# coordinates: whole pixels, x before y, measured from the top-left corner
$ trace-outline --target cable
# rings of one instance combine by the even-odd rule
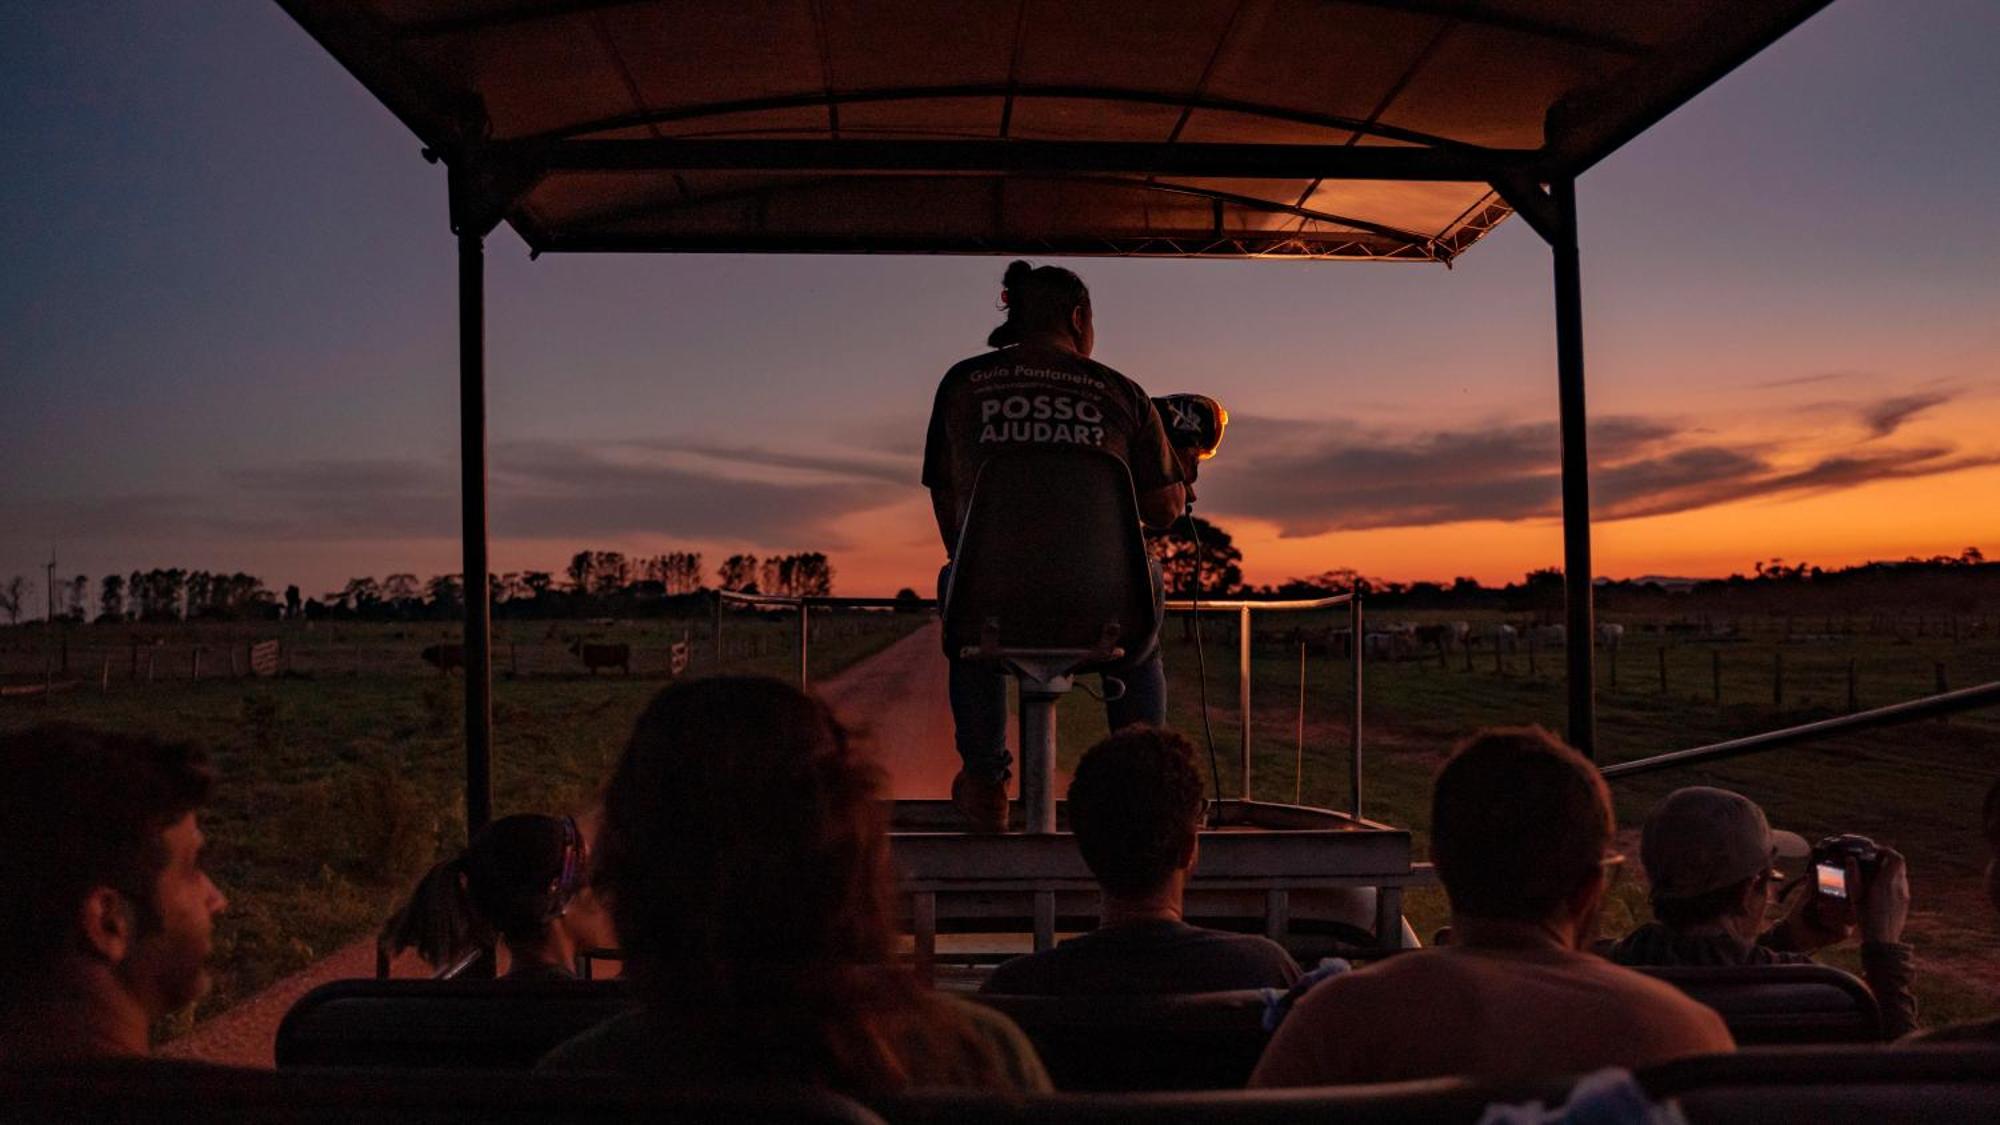
[[[1194,548],[1192,591],[1190,597],[1197,654],[1200,704],[1204,734],[1211,767],[1212,784],[1215,800],[1211,806],[1211,826],[1218,824],[1221,792],[1218,760],[1212,730],[1199,600],[1201,587],[1202,549],[1197,525],[1190,503],[1185,512]]]

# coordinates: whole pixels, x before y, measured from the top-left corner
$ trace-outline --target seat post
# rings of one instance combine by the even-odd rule
[[[1020,789],[1025,831],[1031,834],[1052,834],[1056,831],[1055,764],[1058,738],[1056,705],[1062,692],[1035,689],[1030,678],[1023,676],[1020,680],[1018,719],[1021,775]],[[1069,678],[1062,677],[1065,689]]]

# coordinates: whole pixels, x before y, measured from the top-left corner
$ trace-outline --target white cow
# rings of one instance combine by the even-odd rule
[[[1596,638],[1599,646],[1608,649],[1617,649],[1620,645],[1625,632],[1625,625],[1617,623],[1597,623],[1596,628]]]
[[[1518,631],[1513,625],[1500,624],[1495,626],[1494,638],[1496,646],[1500,652],[1510,653],[1515,651],[1518,646]]]

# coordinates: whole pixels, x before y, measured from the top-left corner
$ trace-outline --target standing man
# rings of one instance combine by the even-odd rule
[[[207,991],[213,920],[227,902],[202,867],[203,838],[194,816],[213,783],[204,754],[195,748],[67,725],[48,725],[0,737],[0,898],[0,1062],[14,1063],[147,1055],[151,1023],[192,1004]]]
[[[1088,290],[1072,271],[1016,260],[1005,271],[1001,301],[1008,318],[988,336],[991,351],[955,364],[940,383],[929,425],[922,481],[931,493],[935,519],[948,554],[955,550],[977,473],[993,453],[1020,448],[1090,446],[1118,456],[1129,468],[1143,522],[1165,528],[1185,512],[1197,457],[1177,453],[1168,440],[1157,407],[1136,382],[1091,359],[1095,336]],[[977,830],[998,831],[1005,826],[1011,759],[1006,743],[1006,684],[1002,673],[949,656],[951,701],[962,768],[953,783],[953,800]],[[1132,648],[1137,653],[1119,673],[1127,687],[1123,697],[1105,703],[1112,730],[1137,722],[1164,724],[1165,683],[1155,636]],[[949,579],[950,562],[940,576],[940,591]]]

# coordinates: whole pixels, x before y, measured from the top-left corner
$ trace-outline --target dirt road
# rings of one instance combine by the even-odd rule
[[[946,797],[958,765],[946,685],[946,665],[940,645],[939,627],[935,622],[908,635],[881,652],[816,687],[845,722],[859,730],[893,776],[893,791],[897,797]],[[161,1055],[237,1065],[268,1067],[274,1065],[273,1044],[278,1024],[291,1005],[312,988],[329,981],[374,974],[374,939],[368,938],[353,943],[203,1024],[162,1048]],[[425,967],[411,955],[395,966],[397,976],[423,976]]]

